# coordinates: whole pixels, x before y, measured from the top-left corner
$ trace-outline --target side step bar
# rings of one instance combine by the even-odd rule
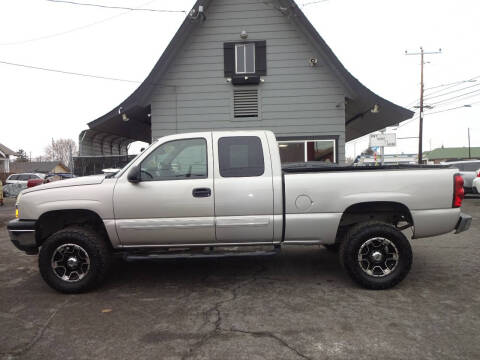
[[[125,253],[123,257],[126,261],[131,262],[137,261],[152,260],[184,259],[192,259],[215,258],[245,257],[264,256],[271,256],[276,255],[280,252],[280,248],[268,251],[259,251],[235,252],[237,251],[229,252],[222,252],[188,253],[157,253],[144,254],[138,253]]]

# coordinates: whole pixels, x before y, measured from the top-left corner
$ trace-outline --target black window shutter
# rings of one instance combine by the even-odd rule
[[[224,69],[225,77],[233,77],[235,74],[235,43],[224,43]]]
[[[267,75],[267,68],[266,47],[266,41],[257,41],[255,46],[255,59],[256,75],[260,76],[264,76]]]

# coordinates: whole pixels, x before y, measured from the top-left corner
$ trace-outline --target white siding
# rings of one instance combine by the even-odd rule
[[[344,161],[345,118],[344,105],[345,92],[340,83],[315,52],[314,48],[290,20],[272,5],[258,0],[213,0],[206,12],[207,20],[199,25],[186,42],[160,83],[155,89],[150,99],[152,115],[152,134],[154,139],[171,133],[216,129],[270,129],[278,136],[339,136],[338,159]],[[233,119],[233,87],[224,77],[223,43],[240,40],[241,30],[246,30],[251,41],[267,40],[267,75],[264,83],[258,84],[261,116],[257,119]],[[320,60],[316,67],[310,67],[309,60],[313,56]]]

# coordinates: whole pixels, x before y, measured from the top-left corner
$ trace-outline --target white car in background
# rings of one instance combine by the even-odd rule
[[[477,172],[477,176],[473,181],[472,185],[472,189],[474,193],[480,194],[480,170],[478,171]]]
[[[19,174],[13,174],[9,176],[6,180],[6,184],[21,184],[26,186],[28,182],[28,180],[33,179],[45,179],[45,174],[37,173],[21,173]]]
[[[478,189],[474,187],[473,182],[477,177],[480,169],[480,160],[467,160],[463,161],[445,162],[444,161],[443,165],[448,165],[455,168],[458,168],[459,172],[462,177],[464,181],[464,188],[466,193],[476,193]]]

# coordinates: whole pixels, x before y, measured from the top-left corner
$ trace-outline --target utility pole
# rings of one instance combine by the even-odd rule
[[[423,47],[420,47],[420,52],[414,53],[409,53],[408,51],[404,51],[406,55],[420,55],[421,59],[421,71],[420,94],[420,102],[419,125],[419,142],[418,159],[418,163],[422,165],[423,159],[423,148],[422,150],[423,144],[423,123],[424,101],[424,63],[425,65],[424,59],[424,55],[435,54],[441,54],[441,48],[437,51],[427,52],[424,51]]]

